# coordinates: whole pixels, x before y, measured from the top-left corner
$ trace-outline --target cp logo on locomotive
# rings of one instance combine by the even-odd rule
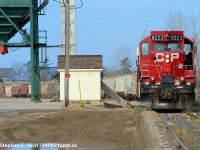
[[[156,53],[156,61],[159,62],[163,62],[165,59],[166,58],[167,62],[169,62],[169,59],[172,63],[174,59],[178,59],[179,57],[179,53],[171,53],[170,55],[168,54],[165,55],[164,53]]]

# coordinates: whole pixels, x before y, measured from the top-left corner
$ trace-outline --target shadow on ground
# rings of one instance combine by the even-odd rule
[[[104,102],[104,107],[107,108],[112,108],[110,109],[119,108],[124,108],[118,104],[113,104],[106,102]]]

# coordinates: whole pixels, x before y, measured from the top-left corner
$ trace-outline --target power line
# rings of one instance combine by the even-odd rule
[[[84,1],[80,0],[81,4],[79,7],[73,8],[71,9],[78,9],[82,7],[84,3],[82,2]]]

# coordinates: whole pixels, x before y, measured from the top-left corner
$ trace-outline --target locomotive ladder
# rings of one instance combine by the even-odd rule
[[[140,80],[141,82],[142,78],[149,78],[149,75],[147,75],[150,70],[149,69],[149,65],[142,65],[141,68],[140,73],[141,71]],[[145,67],[145,69],[142,68]],[[148,70],[147,68],[148,66]]]
[[[129,106],[127,102],[127,101],[122,98],[110,88],[102,81],[101,82],[101,89],[105,91],[107,95],[108,94],[110,96],[119,103],[122,107],[127,108],[129,108]]]

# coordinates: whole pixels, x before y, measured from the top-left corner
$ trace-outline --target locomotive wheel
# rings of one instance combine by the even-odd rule
[[[195,104],[195,94],[188,94],[183,101],[184,104],[183,105],[185,106],[185,110],[191,111]]]
[[[152,101],[149,95],[147,94],[141,94],[140,97],[140,106],[148,109],[151,109],[152,103]]]

